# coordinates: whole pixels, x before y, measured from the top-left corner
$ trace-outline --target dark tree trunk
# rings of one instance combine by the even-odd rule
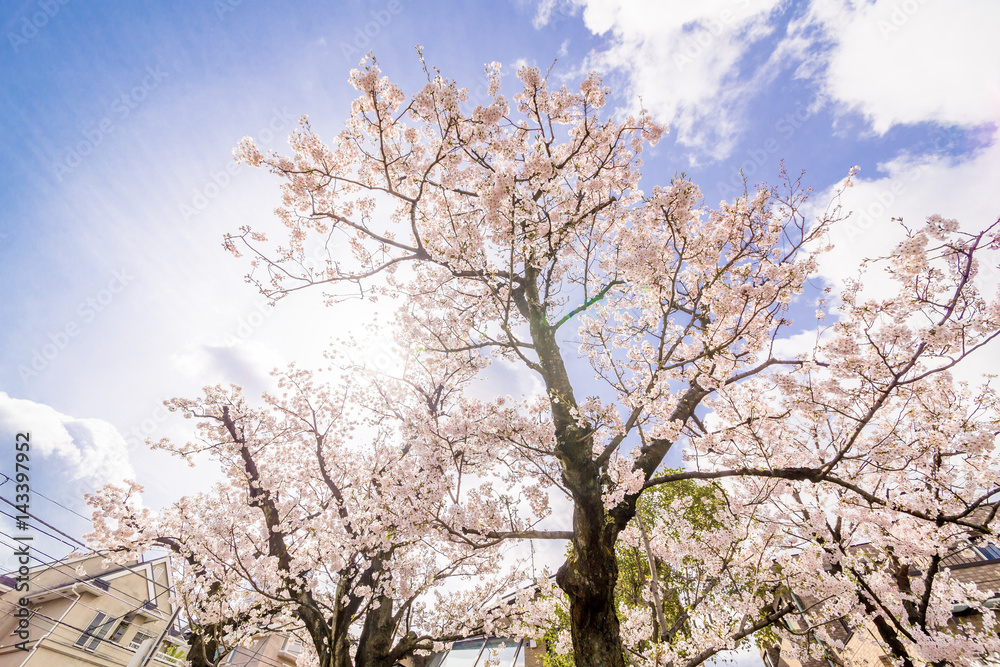
[[[600,487],[596,475],[576,499],[574,513],[574,535],[572,552],[557,574],[557,582],[570,599],[570,621],[576,667],[625,667],[614,595],[618,576],[618,566],[614,548],[617,532],[607,518],[600,493]]]
[[[202,634],[192,633],[190,637],[190,646],[187,657],[190,662],[191,667],[216,667],[218,660],[224,656],[215,656],[218,650],[218,646],[214,639],[205,640],[205,638]]]
[[[309,635],[317,654],[319,667],[351,667],[350,648],[349,639],[345,628],[339,628],[335,618],[332,627],[327,625],[327,620],[323,614],[318,611],[310,593],[306,592],[300,592],[296,613]]]
[[[896,630],[889,621],[887,621],[875,604],[864,594],[858,591],[857,598],[869,616],[874,617],[874,624],[880,637],[888,647],[891,656],[901,660],[904,667],[914,667],[908,651]],[[855,571],[855,575],[863,584],[864,578]]]
[[[905,646],[900,639],[895,629],[880,615],[873,620],[880,636],[886,643],[890,649],[892,656],[901,660],[904,667],[914,667],[911,659]]]
[[[351,667],[350,646],[349,636],[342,636],[335,639],[335,649],[332,658],[329,663],[329,667]]]
[[[380,603],[378,609],[369,609],[365,617],[365,621],[359,639],[358,649],[356,655],[356,667],[392,667],[395,661],[393,657],[393,637],[395,626],[393,615],[392,600],[387,596],[383,595],[376,599]]]
[[[313,642],[318,654],[318,663],[320,667],[352,667],[349,636],[345,633],[330,633],[328,641],[317,639],[311,628],[309,633],[313,638]],[[325,628],[319,631],[325,635]]]
[[[594,577],[595,572],[599,572],[595,566],[589,566],[586,577],[583,572],[571,573],[576,567],[571,558],[560,568],[557,580],[570,597],[570,615],[575,667],[624,667],[620,630],[614,600],[614,586],[600,583],[600,579]],[[617,575],[617,571],[610,572],[603,573]],[[573,594],[568,593],[567,588],[573,589]]]
[[[511,292],[516,305],[528,322],[540,370],[549,396],[556,441],[556,454],[561,464],[563,480],[574,501],[572,553],[557,573],[557,582],[570,599],[570,621],[576,667],[625,667],[614,596],[618,570],[614,547],[618,533],[631,517],[610,519],[603,503],[601,489],[601,469],[593,454],[593,431],[587,426],[578,422],[576,401],[572,384],[561,355],[554,328],[548,323],[547,314],[534,281],[537,277],[534,269],[527,267],[522,287]]]

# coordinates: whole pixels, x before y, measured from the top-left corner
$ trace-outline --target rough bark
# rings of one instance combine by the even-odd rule
[[[556,437],[556,452],[561,464],[563,482],[572,495],[574,503],[572,549],[567,561],[558,570],[556,580],[570,600],[570,622],[575,664],[579,667],[625,667],[614,595],[618,576],[618,567],[614,546],[619,531],[618,522],[609,520],[601,495],[601,471],[593,456],[593,435],[587,427],[578,423],[574,414],[577,407],[572,385],[559,348],[554,329],[547,321],[546,309],[539,299],[533,271],[528,268],[522,288],[513,295],[518,308],[528,321],[541,372],[549,397]]]
[[[220,657],[224,656],[215,657],[219,647],[213,637],[206,640],[205,636],[199,633],[192,633],[189,640],[190,644],[187,657],[191,667],[216,667]]]
[[[573,552],[557,573],[557,582],[566,593],[570,601],[570,622],[574,653],[574,661],[577,667],[596,667],[600,666],[621,667],[625,665],[614,598],[615,585],[618,577],[618,569],[613,546],[602,539],[588,539],[587,530],[580,530],[582,539],[573,539]],[[584,517],[578,524],[593,526],[592,517]],[[576,515],[582,512],[578,504],[573,523],[578,522]]]
[[[391,667],[396,662],[393,658],[393,638],[395,626],[392,599],[385,595],[381,595],[375,599],[379,605],[377,609],[368,609],[360,636],[356,657],[356,667]]]

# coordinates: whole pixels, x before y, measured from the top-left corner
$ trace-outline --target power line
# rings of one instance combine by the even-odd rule
[[[102,625],[106,625],[111,622],[119,623],[123,621],[132,613],[145,607],[147,601],[139,601],[139,599],[130,595],[129,596],[141,603],[137,606],[133,607],[123,614],[113,616],[105,610],[94,607],[82,601],[78,595],[75,600],[64,593],[58,590],[59,586],[54,587],[40,587],[40,591],[37,587],[31,587],[35,592],[46,593],[50,592],[71,601],[75,604],[79,604],[83,607],[99,614],[104,614],[109,620],[104,622]],[[134,653],[132,649],[123,646],[114,641],[106,638],[106,633],[104,637],[94,635],[90,629],[85,630],[81,628],[64,621],[54,619],[43,613],[34,610],[31,612],[53,622],[52,633],[58,627],[68,628],[80,634],[80,638],[85,635],[90,638],[83,645],[89,644],[91,641],[96,640],[101,643]],[[82,646],[75,643],[71,644],[67,644],[60,642],[56,642],[65,646],[85,650]],[[71,578],[86,584],[86,580],[81,579],[77,576],[64,572],[60,572],[60,574],[67,574]],[[132,604],[105,591],[110,597],[127,605]],[[50,569],[54,569],[55,563],[41,563]],[[20,608],[18,605],[6,600],[1,600],[16,608]],[[11,537],[5,533],[0,532],[0,536]],[[129,594],[119,589],[114,589],[127,595]],[[36,561],[41,562],[36,556],[32,556]],[[38,551],[47,557],[49,556],[43,552]],[[79,641],[78,637],[75,641]]]
[[[71,544],[44,531],[39,531],[48,536],[74,549],[76,545],[103,557],[107,556],[78,539],[52,526],[29,512],[22,513],[32,518],[46,526],[72,542]],[[70,512],[92,523],[92,519],[81,514],[52,499],[32,489],[31,494],[39,496],[60,507],[66,511]],[[4,473],[0,472],[0,476],[5,478],[3,482],[0,482],[0,486],[9,481],[14,482],[14,480]],[[0,500],[20,511],[20,508],[7,499],[0,496]],[[169,593],[173,587],[169,586],[153,581],[153,585],[162,587]],[[17,521],[15,517],[0,510],[1,513]],[[126,566],[120,566],[130,570],[137,566]]]
[[[52,558],[52,562],[43,562],[36,556],[32,555],[35,561],[49,569],[53,569],[64,561],[55,559],[45,552],[33,547],[32,551],[38,553],[47,558]],[[109,582],[108,587],[127,596],[140,603],[140,606],[133,609],[126,613],[126,615],[144,606],[146,601],[138,598],[120,589],[112,587]],[[281,663],[277,663],[269,659],[262,656],[256,656],[256,652],[253,657],[261,661],[266,663],[272,667],[285,667]],[[52,592],[71,601],[72,599],[55,588],[45,588],[44,586],[40,592]],[[88,580],[83,579],[74,573],[66,572],[61,572],[81,583],[89,583]],[[61,625],[81,633],[85,632],[85,630],[62,621]],[[78,602],[84,607],[96,612],[108,613],[104,611],[91,606],[78,600],[73,601]],[[117,644],[108,639],[94,637],[104,642],[110,643],[112,645],[125,650],[131,650]],[[105,591],[111,597],[125,604],[130,605],[131,603]],[[36,611],[40,615],[58,625],[60,625],[60,622]],[[14,538],[8,534],[0,530],[0,535],[10,539]],[[8,601],[3,601],[12,606],[17,607],[15,604]],[[11,516],[2,510],[0,510],[0,514]],[[242,647],[233,647],[232,651],[235,651]],[[169,590],[174,587],[167,587]],[[39,531],[45,534],[44,531]],[[262,646],[257,649],[262,648]]]
[[[22,511],[24,508],[5,498],[0,495],[0,500],[25,515],[31,518],[54,531],[63,537],[75,544],[87,548],[83,542],[67,534],[51,525],[42,519],[27,511]],[[17,518],[9,514],[6,515],[17,521]],[[60,540],[69,546],[73,545],[66,541]]]
[[[50,593],[54,593],[66,599],[72,599],[58,589],[64,586],[55,586],[49,587],[33,585],[29,581],[29,588],[27,592],[31,595]],[[81,601],[78,602],[83,606],[94,611],[103,611]],[[133,604],[113,595],[108,594],[110,597],[127,605]],[[144,607],[144,605],[139,605],[131,609],[126,615]],[[41,565],[46,565],[46,563],[42,563],[39,559],[35,558]]]
[[[96,639],[101,644],[113,647],[131,654],[136,653],[132,649],[105,637],[98,637],[91,634],[86,630],[63,620],[56,619],[38,611],[33,611],[32,613],[43,618],[52,623],[52,631],[54,632],[56,628],[67,629],[82,636],[86,634],[88,638],[87,644]],[[259,654],[267,642],[262,640],[250,656],[238,656],[254,659],[271,667],[285,667],[285,665],[265,656]],[[74,643],[56,642],[64,646],[81,650],[87,650]],[[3,602],[15,608],[20,608],[16,603],[0,599]],[[232,648],[231,652],[248,647],[237,646]],[[72,641],[73,637],[62,637],[68,641]],[[102,610],[94,610],[105,614]]]
[[[52,526],[43,520],[28,512],[23,512],[23,514],[37,521],[72,542],[71,543],[40,530],[38,531],[73,548],[75,544],[104,558],[108,556],[96,549]],[[0,496],[1,501],[20,511],[20,508],[9,500]],[[169,593],[172,587],[153,581],[154,586],[161,586]],[[0,514],[3,514],[17,521],[16,517],[0,509]],[[122,565],[120,567],[134,571],[135,566]]]
[[[103,553],[59,529],[29,512],[22,512],[26,515],[58,534],[61,538],[40,529],[35,528],[43,534],[74,549],[75,545],[83,548],[101,557],[107,557]],[[31,495],[37,495],[60,508],[90,522],[91,519],[52,499],[39,492],[32,490]],[[49,563],[43,563],[37,556],[31,555],[40,565],[44,565],[50,569],[54,569],[62,561],[53,557],[41,550],[33,547],[31,550],[53,560]],[[280,663],[276,663],[269,659],[257,654],[267,642],[262,642],[250,657],[264,662],[275,667],[284,667]],[[130,611],[135,611],[145,606],[147,600],[141,600],[125,591],[118,589],[113,589],[140,603],[140,606]],[[162,584],[151,578],[144,577],[154,585],[163,588],[165,593],[173,593],[175,587]],[[135,569],[141,567],[141,563],[134,566],[125,565],[120,567],[140,575]],[[19,511],[22,509],[6,498],[0,496],[0,500]],[[0,476],[4,478],[0,485],[14,480],[4,473],[0,472]],[[81,578],[74,573],[69,576],[81,583],[90,583],[86,580]],[[51,588],[47,588],[42,592],[53,592],[66,598],[70,598]],[[96,612],[106,613],[100,610],[81,602],[81,605]],[[99,638],[104,641],[124,650],[129,650],[109,640]],[[16,517],[0,509],[0,513],[16,521]],[[81,632],[85,631],[65,623],[60,624]],[[116,596],[110,595],[115,599],[126,604],[131,604]],[[15,539],[11,536],[0,531],[0,534],[10,539]],[[114,588],[107,582],[103,582],[111,589]],[[57,626],[61,623],[50,618]],[[16,550],[12,545],[4,545]],[[234,652],[241,647],[233,647]]]
[[[97,640],[101,643],[105,643],[122,650],[132,652],[131,650],[104,637],[99,637],[92,635],[89,629],[80,628],[63,620],[55,619],[35,609],[32,613],[49,621],[53,624],[52,631],[56,628],[67,628],[79,634],[80,638],[84,635],[88,635],[88,643],[93,640]],[[3,602],[11,606],[20,609],[19,605],[9,601],[0,599]],[[82,648],[74,643],[74,648]],[[94,610],[96,611],[107,614],[101,610]]]
[[[38,547],[31,546],[31,552],[36,552],[49,559],[49,562],[44,562],[36,557],[34,558],[40,565],[50,569],[54,569],[60,565],[69,566],[64,559],[57,559]],[[148,601],[139,598],[123,590],[114,587],[108,582],[101,580],[103,584],[107,584],[109,591],[113,590],[134,600],[143,604]],[[63,573],[71,579],[75,580],[80,583],[92,583],[94,579],[101,579],[98,575],[88,580],[81,577],[74,572]],[[156,582],[151,579],[146,579],[155,585],[159,585],[165,588],[165,592],[169,594],[172,588]],[[127,569],[136,574],[142,574],[129,567],[123,566],[122,569]],[[1,531],[0,534],[9,539],[15,539],[10,535]],[[126,604],[130,603],[116,596],[112,595],[110,596]],[[2,510],[0,510],[0,514],[11,516]],[[52,537],[43,531],[39,531],[46,535]]]
[[[32,496],[38,496],[46,500],[79,517],[88,521],[92,521],[92,517],[88,517],[79,513],[72,509],[32,488],[30,492]],[[16,481],[3,472],[0,472],[0,476],[4,477],[5,479],[0,485],[4,484],[8,481],[17,483]]]

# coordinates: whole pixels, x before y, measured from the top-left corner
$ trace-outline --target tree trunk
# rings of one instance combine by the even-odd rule
[[[873,623],[880,637],[886,644],[890,652],[890,656],[901,660],[903,667],[913,667],[913,662],[905,645],[894,627],[885,618],[875,604],[859,590],[855,596],[864,608],[866,613],[873,618]],[[855,576],[863,582],[863,578],[855,571]]]
[[[352,662],[350,654],[350,641],[348,636],[344,635],[330,637],[333,644],[332,650],[324,646],[324,651],[318,651],[319,655],[318,663],[320,667],[352,667]]]
[[[625,667],[614,596],[619,569],[614,548],[619,531],[630,518],[610,520],[602,499],[601,470],[593,455],[593,432],[589,425],[578,423],[577,405],[572,384],[563,361],[554,328],[550,325],[535,282],[537,273],[530,266],[525,268],[525,279],[521,288],[512,291],[512,297],[518,309],[528,322],[541,374],[547,389],[556,437],[556,454],[560,461],[563,481],[574,500],[572,553],[557,573],[557,582],[570,599],[570,621],[576,667]],[[629,506],[634,513],[634,502]]]
[[[341,636],[334,639],[335,643],[335,649],[332,658],[329,663],[330,667],[351,667],[352,663],[350,653],[350,641],[348,636]]]
[[[313,640],[317,653],[317,662],[320,667],[352,667],[352,663],[350,653],[350,642],[348,637],[344,636],[332,637],[333,644],[332,648],[324,644],[317,644],[315,637]]]
[[[891,652],[891,656],[901,660],[903,667],[913,667],[913,663],[905,646],[900,639],[894,628],[880,615],[874,619],[874,624],[880,636],[888,646]]]
[[[614,545],[617,532],[607,517],[600,494],[600,485],[595,477],[587,486],[589,492],[575,498],[573,547],[570,555],[557,572],[557,582],[570,599],[570,621],[576,667],[625,667],[614,595],[618,576],[618,568]]]
[[[378,609],[369,609],[365,617],[365,621],[359,639],[359,643],[356,655],[355,667],[392,667],[395,661],[392,656],[394,623],[392,611],[392,600],[388,596],[382,595],[377,598],[379,605]]]
[[[574,664],[578,667],[624,667],[620,630],[614,603],[613,587],[603,587],[592,584],[584,593],[570,597],[570,609],[571,631],[574,653]]]
[[[206,641],[203,635],[199,633],[192,633],[190,636],[190,647],[188,651],[187,658],[190,662],[191,667],[216,667],[218,660],[224,656],[216,656],[218,647],[214,639],[210,639]]]
[[[306,631],[309,635],[317,654],[319,667],[351,667],[350,642],[345,628],[337,629],[336,618],[333,627],[328,626],[325,617],[315,609],[315,605],[308,593],[300,593],[300,600],[295,613],[305,626]]]

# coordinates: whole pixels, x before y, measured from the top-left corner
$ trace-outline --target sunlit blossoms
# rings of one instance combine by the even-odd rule
[[[818,283],[816,265],[841,214],[835,202],[819,220],[806,217],[806,193],[796,178],[708,207],[696,185],[681,176],[641,188],[641,155],[665,131],[644,114],[613,120],[599,116],[609,93],[595,74],[574,89],[554,86],[536,67],[518,70],[519,90],[509,99],[501,93],[499,65],[488,66],[489,96],[473,104],[466,90],[429,68],[425,86],[408,97],[368,58],[349,78],[359,94],[343,132],[323,142],[304,118],[290,140],[291,155],[263,154],[247,139],[236,150],[237,160],[270,170],[281,182],[280,226],[251,223],[225,239],[230,251],[251,256],[250,280],[274,300],[310,287],[324,291],[331,307],[349,297],[379,298],[397,309],[395,334],[412,354],[397,375],[373,377],[362,394],[321,389],[296,370],[287,394],[262,413],[246,410],[239,394],[211,388],[206,401],[173,404],[200,419],[231,480],[215,494],[245,488],[244,503],[272,503],[276,518],[229,555],[268,551],[275,531],[296,541],[286,560],[265,560],[236,585],[295,609],[340,581],[350,582],[346,598],[398,605],[432,586],[441,563],[477,562],[484,587],[459,598],[464,605],[498,587],[496,549],[510,540],[569,539],[568,557],[556,575],[559,592],[533,588],[506,606],[505,621],[529,634],[563,623],[551,642],[580,665],[697,665],[766,631],[795,643],[797,627],[814,640],[802,653],[837,644],[830,624],[868,628],[878,648],[898,664],[969,664],[1000,648],[985,593],[952,577],[942,561],[964,538],[996,534],[998,404],[992,388],[958,382],[951,374],[985,352],[1000,331],[1000,300],[977,289],[980,257],[1000,249],[997,226],[972,234],[937,216],[906,232],[892,257],[867,263],[858,278],[815,306],[802,306]],[[428,635],[466,632],[455,604],[443,599],[420,608]],[[279,479],[249,477],[242,439],[284,471]],[[799,307],[822,322],[807,346],[788,353]],[[498,396],[483,379],[499,366],[525,381]],[[872,272],[888,275],[894,290],[875,298],[864,291]],[[956,625],[949,610],[959,603],[980,613],[978,626]],[[631,553],[633,591],[621,597],[622,548]],[[354,553],[364,568],[382,559],[370,582],[348,577]],[[570,508],[561,525],[548,516],[553,495]],[[323,665],[337,663],[317,632],[310,631]],[[234,432],[226,423],[225,405],[247,425]],[[109,543],[130,537],[110,525],[102,535]],[[365,646],[367,614],[351,620]],[[644,510],[655,493],[667,494],[660,511]],[[685,469],[666,470],[664,460],[684,456]]]
[[[170,401],[167,406],[199,421],[199,441],[183,444],[164,441],[157,445],[190,460],[215,459],[226,479],[209,492],[183,498],[156,515],[138,505],[134,496],[142,488],[107,488],[89,500],[95,508],[95,531],[89,539],[124,558],[151,548],[170,549],[178,565],[176,599],[186,611],[194,637],[192,648],[194,664],[212,664],[240,641],[265,627],[296,632],[310,643],[320,664],[390,665],[404,655],[431,648],[433,641],[460,638],[492,621],[482,605],[509,588],[498,546],[469,544],[465,534],[482,535],[499,545],[498,533],[524,527],[513,513],[496,511],[508,496],[475,479],[496,477],[503,450],[474,456],[475,437],[451,426],[450,392],[437,391],[429,402],[420,381],[428,381],[434,369],[425,365],[391,386],[386,382],[375,389],[362,382],[332,388],[309,373],[293,368],[279,376],[280,395],[266,397],[263,407],[254,407],[238,388],[208,387],[202,399]],[[458,615],[443,610],[467,605],[471,598],[478,608]],[[441,585],[452,579],[465,580],[465,586],[442,590]],[[359,630],[363,640],[352,648],[352,638]],[[468,461],[456,448],[469,448]],[[544,499],[534,506],[544,514]]]

